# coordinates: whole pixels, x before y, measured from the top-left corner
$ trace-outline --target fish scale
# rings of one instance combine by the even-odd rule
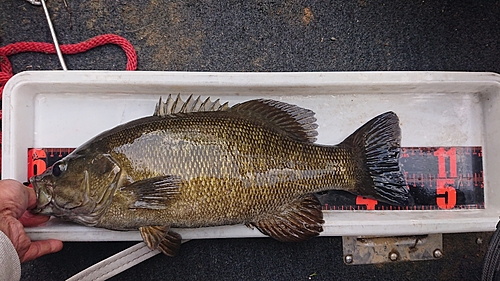
[[[294,171],[308,171],[312,174],[317,170],[324,171],[326,166],[341,163],[343,158],[349,159],[348,153],[344,153],[343,149],[335,147],[322,147],[306,143],[301,143],[288,139],[284,136],[273,132],[259,132],[253,135],[249,133],[257,131],[258,127],[253,128],[248,125],[226,122],[231,120],[229,115],[224,112],[219,113],[228,116],[215,122],[213,116],[202,117],[197,120],[184,121],[180,118],[174,119],[160,120],[152,125],[146,118],[144,127],[154,127],[148,128],[133,127],[128,130],[137,130],[145,132],[141,137],[134,139],[134,145],[127,144],[114,147],[111,153],[115,158],[127,163],[125,170],[136,180],[162,174],[182,174],[184,179],[188,179],[202,175],[212,177],[226,176],[239,179],[243,177],[255,177],[265,171],[281,170],[291,165],[295,167]],[[341,186],[345,187],[345,183],[340,181],[345,178],[333,177],[327,181],[330,187]],[[307,191],[311,192],[316,189],[323,189],[326,183],[314,182]],[[150,149],[149,141],[157,144],[161,142],[161,148]],[[259,180],[268,181],[274,178],[260,175]],[[200,132],[193,132],[188,129],[194,126],[198,127]],[[224,132],[220,133],[213,129],[223,127]],[[176,131],[166,131],[162,128],[177,128]],[[103,142],[113,143],[116,141],[103,138]],[[172,143],[185,138],[190,141],[184,141]],[[169,159],[165,160],[163,155],[169,155]],[[315,177],[301,174],[309,179]],[[207,168],[216,165],[216,170]],[[124,131],[122,135],[128,135],[128,131]],[[330,169],[330,175],[336,174]],[[145,163],[148,158],[152,162]],[[260,186],[265,183],[259,182]],[[208,137],[215,135],[212,139]]]
[[[260,129],[245,120],[236,123],[226,111],[197,116],[188,116],[171,119],[161,119],[156,122],[147,120],[142,124],[129,128],[120,135],[113,135],[117,140],[110,140],[103,138],[102,142],[115,143],[129,135],[128,130],[137,130],[145,133],[140,137],[158,144],[160,138],[165,144],[162,149],[153,149],[135,137],[133,145],[127,144],[113,148],[112,156],[120,162],[129,162],[123,169],[135,181],[154,176],[170,174],[182,175],[183,184],[179,197],[180,202],[196,202],[204,211],[197,217],[189,216],[189,220],[186,224],[178,223],[185,217],[183,212],[176,212],[181,208],[175,204],[163,211],[167,217],[181,227],[204,226],[207,217],[221,216],[226,212],[236,213],[261,213],[273,205],[280,206],[299,194],[315,192],[319,190],[340,188],[348,189],[349,176],[341,177],[339,172],[324,167],[350,159],[343,149],[336,147],[324,147],[293,141],[278,133]],[[143,169],[144,162],[133,159],[132,155],[140,155],[140,159],[154,159],[148,166],[151,170]],[[205,147],[214,140],[218,143],[211,149],[196,150],[198,146]],[[212,163],[222,169],[206,169],[204,163]],[[191,141],[183,141],[172,148],[171,140],[186,139]],[[220,201],[237,209],[221,208]],[[158,214],[151,214],[150,223],[159,223],[154,221]],[[283,171],[292,161],[295,168]],[[163,155],[169,155],[170,161],[161,161]],[[189,130],[194,126],[199,129],[195,132]],[[163,128],[175,128],[169,133]],[[213,140],[206,135],[217,135]],[[238,197],[226,195],[238,193]],[[352,178],[352,171],[346,171],[346,175],[350,173]],[[214,128],[225,127],[222,131]],[[239,223],[246,218],[239,218]]]

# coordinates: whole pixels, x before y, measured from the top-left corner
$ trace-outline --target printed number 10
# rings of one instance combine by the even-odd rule
[[[455,178],[457,177],[456,154],[456,148],[451,148],[447,151],[442,147],[433,153],[438,159],[438,175],[436,191],[437,196],[436,198],[436,202],[439,207],[443,209],[449,209],[453,208],[456,204],[456,190],[453,186],[455,182]],[[447,176],[445,160],[447,156],[449,158],[450,166],[449,177]]]

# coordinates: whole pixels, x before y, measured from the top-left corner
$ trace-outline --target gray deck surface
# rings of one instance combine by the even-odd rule
[[[139,61],[138,70],[177,71],[372,71],[376,70],[409,71],[487,71],[500,72],[500,1],[384,1],[380,0],[298,1],[220,1],[186,0],[165,1],[149,0],[126,1],[116,0],[67,1],[68,10],[62,0],[49,0],[48,4],[60,44],[76,43],[100,34],[115,33],[127,38],[136,48]],[[269,238],[204,240],[191,241],[183,245],[180,255],[174,258],[159,255],[117,276],[114,280],[478,280],[490,233],[444,234],[444,258],[436,261],[360,266],[343,265],[341,237],[323,237],[296,244],[281,243]],[[67,243],[61,252],[23,264],[22,280],[62,280],[111,255],[134,244],[129,242],[115,243]],[[21,0],[1,0],[0,5],[0,46],[19,41],[52,41],[41,7],[35,7]],[[126,59],[118,46],[104,46],[85,53],[65,57],[69,70],[125,70]],[[10,56],[15,73],[26,70],[60,69],[56,55],[30,54]],[[479,237],[484,243],[477,244]]]

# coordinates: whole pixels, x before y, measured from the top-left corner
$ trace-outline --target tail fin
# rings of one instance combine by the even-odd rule
[[[399,120],[396,114],[392,112],[387,112],[374,118],[365,124],[346,139],[340,145],[344,147],[349,147],[354,153],[357,164],[361,172],[357,186],[357,193],[364,196],[372,197],[380,201],[395,205],[408,205],[410,198],[405,179],[399,165],[399,160],[401,131],[399,125]]]

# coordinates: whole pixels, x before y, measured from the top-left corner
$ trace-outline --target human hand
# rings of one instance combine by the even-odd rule
[[[17,252],[21,262],[32,260],[46,254],[57,252],[62,249],[62,242],[54,239],[39,241],[31,241],[25,232],[24,227],[35,226],[45,222],[50,218],[46,216],[35,215],[25,210],[36,207],[36,196],[34,190],[25,186],[19,182],[14,180],[0,180],[0,230],[7,235],[12,242]]]

